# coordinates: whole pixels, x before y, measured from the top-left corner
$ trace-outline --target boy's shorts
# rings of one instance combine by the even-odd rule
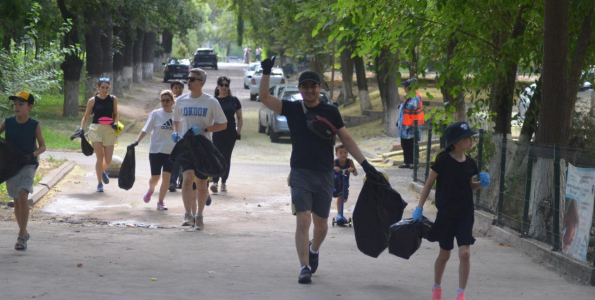
[[[170,161],[169,157],[170,155],[162,153],[149,153],[149,158],[151,170],[151,175],[153,176],[162,174],[162,171],[165,172],[171,173],[172,171],[173,166],[173,162]]]
[[[332,201],[333,181],[333,172],[320,172],[303,169],[298,169],[292,168],[290,173],[289,184],[291,187],[292,205],[292,209],[296,212],[311,211],[319,217],[324,218],[328,218],[330,213],[330,209]]]
[[[473,236],[474,215],[472,214],[464,216],[452,217],[447,216],[439,212],[428,236],[428,240],[433,241],[438,241],[441,249],[448,250],[452,250],[454,247],[454,239],[456,238],[458,247],[469,245],[473,245],[476,240]]]
[[[19,194],[21,190],[25,190],[32,194],[33,190],[34,179],[37,167],[38,166],[33,165],[26,165],[14,176],[10,178],[6,181],[6,185],[9,196],[14,199],[18,198]]]
[[[114,129],[110,125],[98,124],[91,124],[89,128],[88,137],[92,144],[98,142],[103,143],[103,146],[112,146],[116,145],[117,141],[117,137]]]

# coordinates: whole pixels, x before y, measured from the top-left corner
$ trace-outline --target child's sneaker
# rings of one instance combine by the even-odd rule
[[[97,187],[97,192],[104,192],[104,188],[102,183],[99,183]]]
[[[460,292],[462,293],[458,293],[455,299],[456,300],[466,300],[464,293],[465,292]]]
[[[103,172],[102,177],[103,183],[108,184],[109,184],[110,180],[108,174],[105,172]]]
[[[144,196],[143,199],[145,203],[149,203],[151,199],[151,197],[153,193],[154,192],[149,189]]]
[[[157,209],[161,211],[166,210],[168,210],[167,206],[162,202],[160,200],[157,204]]]
[[[226,184],[224,183],[222,183],[221,190],[221,192],[227,192]]]
[[[433,288],[432,291],[432,300],[442,300],[442,292],[441,288]],[[458,296],[457,295],[457,300],[458,300]]]
[[[216,193],[214,194],[218,193],[218,185],[217,183],[213,183],[215,184],[211,185],[210,189],[212,193]]]

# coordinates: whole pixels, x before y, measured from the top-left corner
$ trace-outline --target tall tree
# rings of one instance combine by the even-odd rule
[[[143,77],[142,66],[143,44],[144,43],[145,31],[141,29],[136,29],[136,39],[134,40],[133,51],[133,82],[137,83],[141,82]]]
[[[146,32],[143,40],[142,57],[142,78],[145,80],[151,80],[153,75],[154,57],[154,52],[157,34],[151,31]]]
[[[353,57],[353,61],[355,65],[357,81],[360,106],[361,111],[363,112],[367,110],[371,110],[372,108],[371,102],[368,89],[368,84],[367,82],[365,66],[363,57],[357,55]]]
[[[64,61],[61,65],[64,76],[64,97],[63,116],[78,116],[78,106],[79,84],[83,63],[82,57],[83,53],[77,50],[67,54]],[[77,19],[78,13],[72,13],[73,9],[68,7],[66,3],[68,0],[57,0],[61,15],[65,22],[72,21],[72,28],[68,33],[64,35],[64,47],[75,47],[80,43],[78,25],[80,20]],[[69,5],[73,4],[69,1]]]

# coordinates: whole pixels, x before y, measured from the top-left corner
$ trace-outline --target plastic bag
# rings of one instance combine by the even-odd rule
[[[85,136],[82,136],[81,139],[81,146],[82,152],[85,156],[89,156],[93,155],[94,151],[94,149]]]
[[[393,224],[401,220],[403,212],[407,204],[398,192],[391,187],[387,179],[380,174],[370,174],[367,178],[359,195],[353,214],[353,222],[356,242],[359,250],[365,254],[370,256],[376,258],[388,247],[389,235],[389,227]]]
[[[411,218],[400,221],[390,227],[389,248],[389,253],[408,260],[419,248],[422,242],[422,238],[426,238],[432,227],[432,222],[424,216],[422,222],[414,222]]]
[[[118,178],[118,186],[123,189],[128,190],[132,188],[135,181],[135,151],[134,147],[128,146],[126,154],[120,168]]]
[[[27,157],[20,152],[20,150],[11,144],[10,144],[4,139],[0,137],[0,157],[2,158],[0,161],[0,184],[4,182],[17,174],[28,162]]]
[[[174,161],[178,158],[183,161],[191,163],[194,167],[195,175],[201,177],[205,176],[218,177],[225,175],[227,165],[222,155],[212,142],[202,135],[195,136],[191,130],[188,130],[184,136],[184,138],[178,142],[176,144],[170,155],[170,160]]]

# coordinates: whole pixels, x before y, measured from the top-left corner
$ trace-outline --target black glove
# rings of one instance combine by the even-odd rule
[[[367,175],[374,174],[379,174],[379,173],[375,168],[375,167],[370,164],[367,160],[364,160],[361,164],[362,167],[364,171]]]
[[[261,61],[261,66],[263,71],[263,75],[270,75],[271,73],[272,68],[273,68],[276,57],[277,56],[273,56],[270,58],[266,58],[265,60]]]
[[[241,135],[240,133],[237,137],[237,140],[241,140]]]
[[[127,146],[130,147],[136,147],[139,143],[136,141],[134,142]]]
[[[117,130],[118,128],[118,124],[114,122],[111,126],[113,128],[111,129]]]
[[[76,129],[78,130],[74,133],[76,134],[71,135],[70,138],[71,141],[78,137],[81,137],[81,139],[84,135],[84,130],[82,129]]]

